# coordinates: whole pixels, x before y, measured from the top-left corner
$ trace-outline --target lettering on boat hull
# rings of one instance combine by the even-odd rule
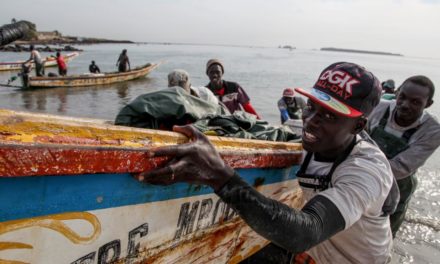
[[[263,247],[267,242],[251,230],[230,207],[225,204],[214,193],[150,203],[117,207],[83,212],[59,214],[12,221],[0,222],[0,262],[21,263],[69,263],[73,264],[118,263],[236,263]],[[258,186],[259,190],[268,196],[286,203],[290,206],[297,207],[301,206],[301,196],[296,179],[280,183]]]

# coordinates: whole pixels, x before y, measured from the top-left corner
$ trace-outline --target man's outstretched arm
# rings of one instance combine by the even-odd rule
[[[304,206],[302,210],[297,210],[275,200],[265,197],[245,182],[236,173],[222,188],[216,191],[223,201],[230,205],[252,229],[262,236],[281,247],[294,253],[303,252],[312,247],[329,238],[338,232],[343,230],[345,226],[345,221],[338,208],[326,197],[319,195],[316,196]]]
[[[230,167],[225,164],[216,150],[206,137],[192,126],[175,126],[174,131],[182,133],[190,138],[190,143],[159,148],[150,152],[149,157],[169,156],[174,158],[164,167],[143,173],[138,176],[138,180],[154,184],[167,185],[179,182],[208,185],[227,203],[231,205],[240,215],[249,226],[265,238],[286,249],[293,252],[303,252],[345,228],[345,221],[342,215],[334,203],[322,195],[318,195],[306,204],[302,210],[293,209],[282,203],[265,197],[241,179],[239,175]]]

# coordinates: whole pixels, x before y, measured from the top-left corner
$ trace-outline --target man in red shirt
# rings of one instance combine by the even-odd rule
[[[66,64],[63,56],[61,56],[60,52],[57,52],[56,55],[56,59],[58,67],[59,75],[64,76],[67,74],[67,66]]]
[[[254,115],[259,119],[261,118],[250,103],[250,99],[242,87],[238,83],[221,80],[224,73],[224,67],[221,61],[216,59],[212,59],[207,62],[206,73],[210,79],[210,83],[205,87],[209,88],[228,109],[232,113],[238,110],[243,110]]]

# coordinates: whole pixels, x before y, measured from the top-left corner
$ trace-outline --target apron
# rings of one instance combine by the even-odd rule
[[[385,131],[385,127],[390,113],[390,108],[388,108],[380,121],[378,126],[373,130],[370,136],[377,144],[384,153],[388,159],[391,159],[401,152],[406,150],[409,146],[408,142],[411,136],[416,132],[419,127],[416,127],[405,131],[400,138]],[[417,180],[414,173],[403,179],[397,180],[400,193],[400,200],[394,213],[390,217],[391,228],[394,238],[400,226],[403,222],[408,208],[410,199],[416,188],[417,184]]]
[[[261,250],[242,262],[240,263],[247,264],[274,263],[281,264],[316,264],[316,263],[311,256],[304,252],[302,253],[294,254],[278,246],[271,242]],[[307,183],[302,183],[300,179],[303,178],[309,179],[312,178],[316,178],[317,186],[313,185],[312,188],[315,188],[321,190],[328,188],[331,179],[331,175],[336,167],[343,161],[348,157],[356,143],[356,137],[355,137],[349,147],[338,157],[334,163],[332,168],[328,174],[322,177],[312,175],[304,174],[307,168],[313,154],[314,153],[308,153],[301,167],[297,173],[297,176],[300,186],[311,188]]]
[[[322,175],[306,174],[307,168],[313,155],[313,153],[308,152],[300,168],[297,173],[297,177],[299,182],[299,185],[305,188],[313,188],[315,192],[318,191],[323,191],[332,186],[331,181],[333,173],[337,167],[339,165],[347,158],[355,146],[359,142],[356,142],[356,136],[353,140],[349,146],[342,154],[337,157],[332,166],[328,174]]]
[[[359,142],[356,142],[356,136],[345,151],[337,157],[332,166],[330,170],[326,175],[322,175],[306,174],[306,171],[309,164],[313,155],[313,153],[308,152],[296,176],[297,176],[300,186],[306,188],[312,188],[316,191],[319,190],[320,192],[325,190],[332,186],[331,181],[333,173],[339,164],[340,165],[347,158],[355,146]],[[304,252],[293,256],[292,264],[316,264],[313,258],[306,253]],[[313,182],[309,180],[312,178]]]

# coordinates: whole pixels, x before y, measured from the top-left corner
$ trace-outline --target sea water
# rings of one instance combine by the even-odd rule
[[[117,84],[92,87],[68,88],[57,88],[34,90],[22,90],[14,88],[0,87],[0,108],[79,117],[87,117],[113,120],[121,108],[141,94],[167,88],[167,74],[174,69],[183,69],[189,72],[193,86],[204,86],[209,82],[205,72],[206,62],[213,57],[224,61],[225,70],[224,79],[237,82],[246,90],[255,109],[266,120],[275,125],[279,124],[279,113],[277,107],[277,101],[281,96],[283,89],[289,87],[299,87],[308,88],[312,86],[323,69],[332,63],[340,61],[355,62],[369,69],[381,80],[394,79],[398,87],[407,77],[415,75],[426,75],[440,88],[440,59],[375,55],[335,52],[327,52],[316,50],[293,50],[274,48],[189,45],[122,44],[104,45],[76,46],[84,50],[79,57],[68,63],[68,75],[86,73],[90,63],[93,59],[103,72],[111,72],[117,70],[116,61],[122,49],[127,49],[132,69],[148,62],[161,63],[159,67],[149,74],[146,78]],[[418,173],[419,184],[410,205],[407,218],[395,240],[393,263],[438,263],[440,255],[440,151],[436,151]],[[29,53],[0,53],[0,62],[23,60],[29,58]],[[434,97],[434,105],[428,110],[435,115],[440,117],[440,91]],[[18,72],[0,72],[0,83],[5,83]],[[58,73],[56,68],[46,68],[46,73],[51,72]],[[55,55],[42,52],[42,56]],[[11,84],[20,85],[18,80]]]

